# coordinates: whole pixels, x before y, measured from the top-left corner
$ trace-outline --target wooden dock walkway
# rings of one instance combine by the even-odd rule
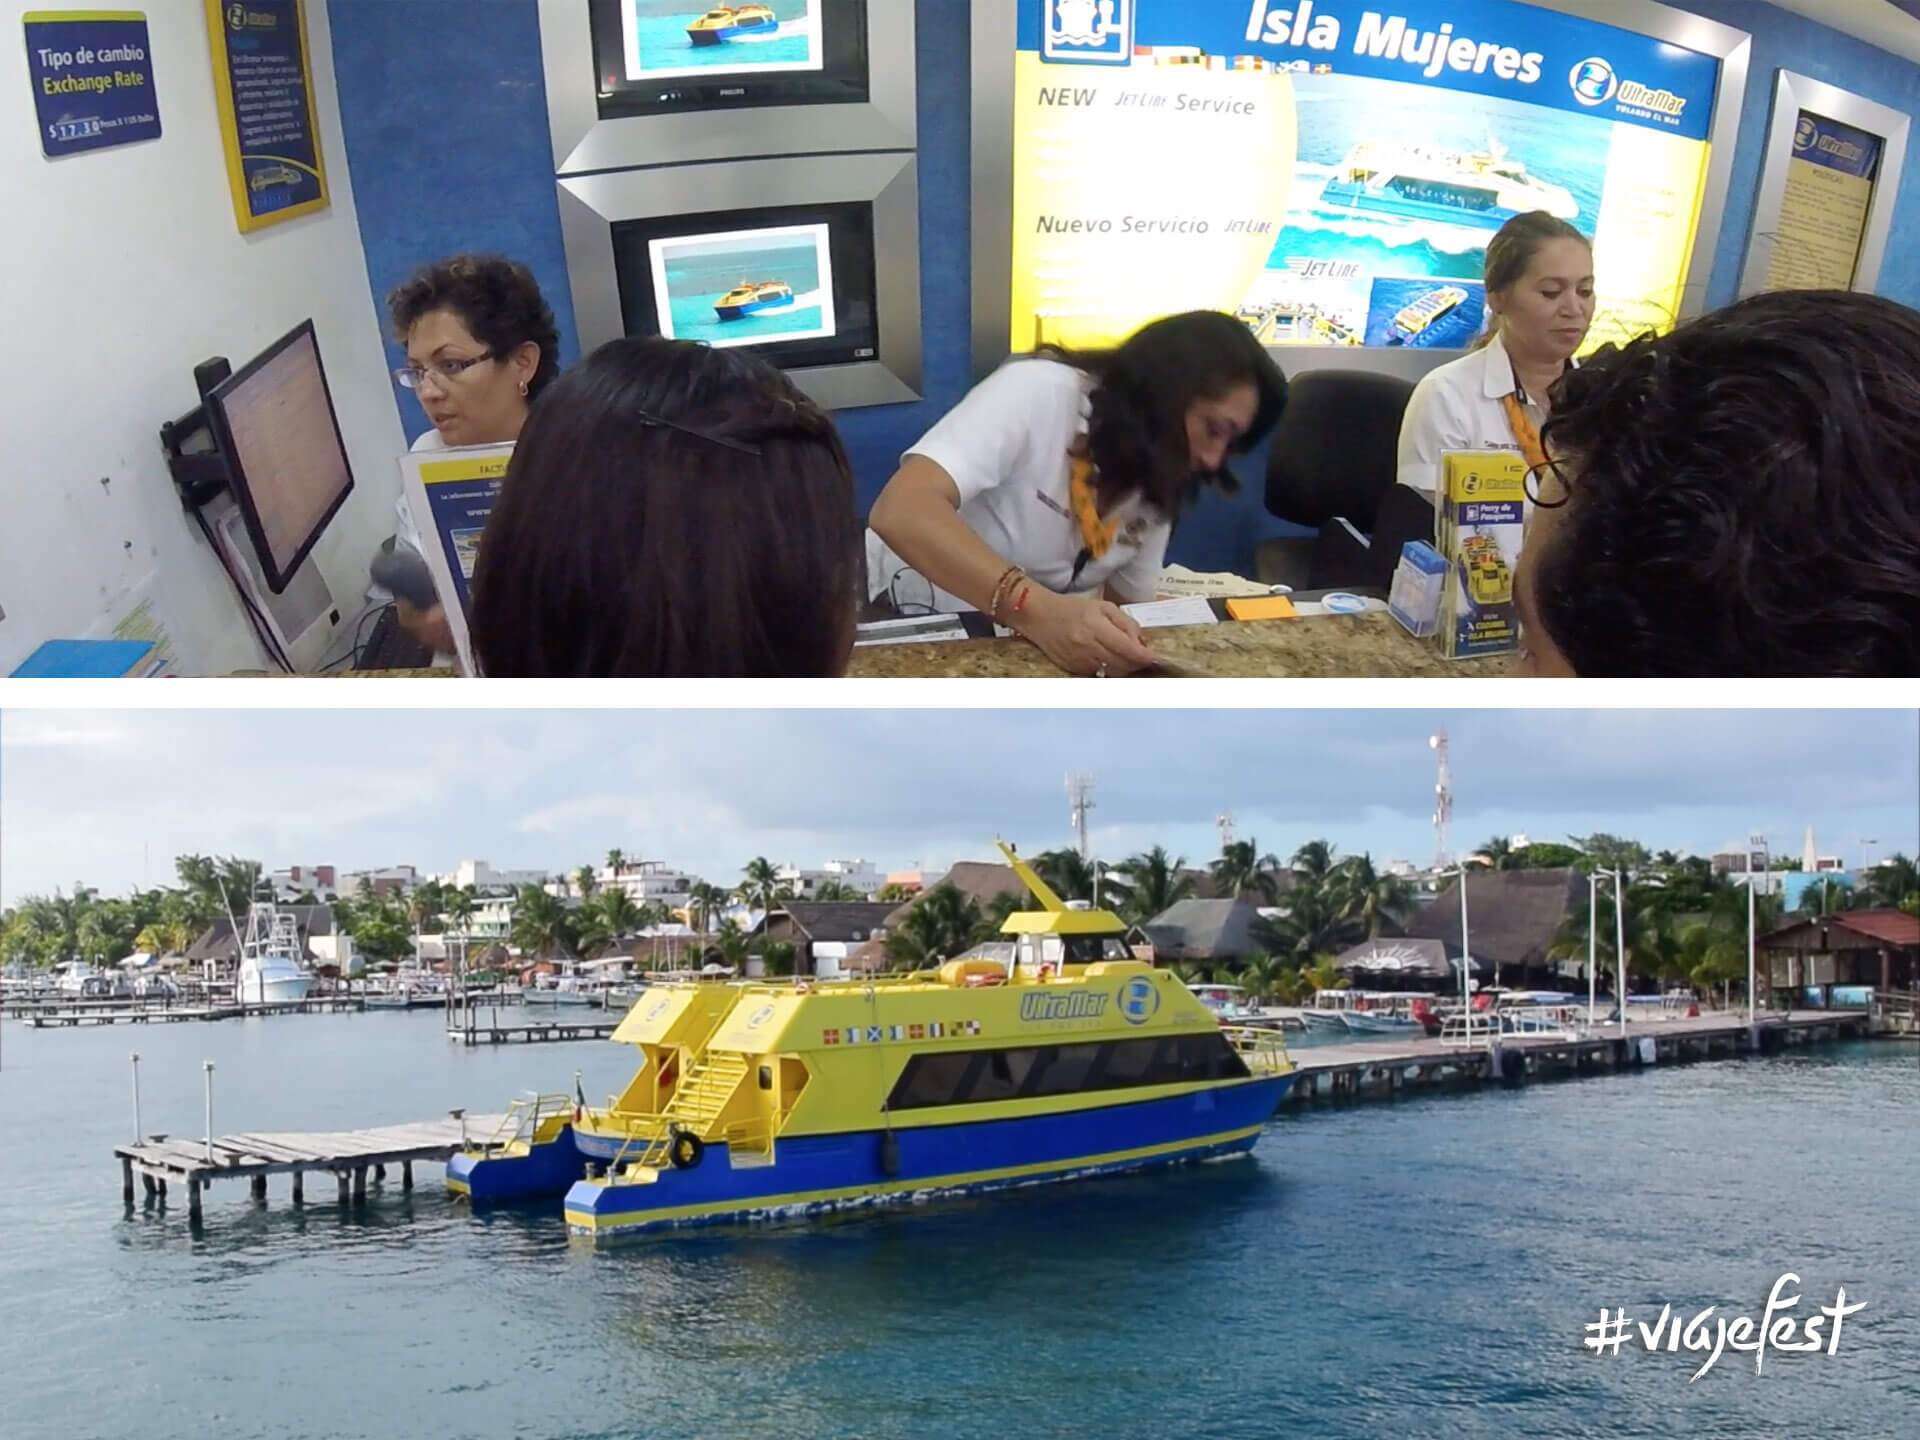
[[[447,1032],[449,1041],[469,1045],[488,1045],[596,1040],[607,1040],[618,1027],[621,1019],[581,1020],[559,1020],[505,1025],[481,1022],[477,1017],[450,1017]]]
[[[1564,1033],[1500,1035],[1468,1045],[1427,1037],[1299,1047],[1291,1052],[1299,1075],[1285,1103],[1299,1106],[1317,1099],[1380,1097],[1438,1087],[1499,1081],[1515,1084],[1538,1078],[1760,1053],[1869,1033],[1869,1015],[1864,1011],[1761,1012],[1752,1028],[1739,1013],[1656,1021],[1629,1019],[1624,1039],[1617,1024]]]
[[[211,1021],[292,1014],[356,1013],[365,1008],[361,996],[336,995],[292,1001],[265,1002],[161,1003],[96,1001],[73,1004],[23,1005],[9,1008],[13,1016],[31,1028],[71,1028],[84,1026]]]
[[[412,1166],[416,1161],[445,1162],[471,1139],[485,1140],[501,1128],[505,1115],[468,1116],[456,1109],[443,1119],[343,1132],[235,1134],[207,1140],[157,1134],[135,1144],[115,1147],[123,1171],[123,1202],[133,1205],[137,1176],[148,1194],[164,1205],[169,1183],[187,1185],[191,1220],[201,1220],[203,1191],[216,1179],[250,1179],[254,1201],[265,1202],[269,1175],[292,1175],[291,1201],[296,1205],[304,1204],[304,1177],[309,1172],[331,1173],[337,1180],[339,1205],[364,1202],[369,1170],[379,1183],[388,1164],[401,1167],[403,1189],[412,1189]]]

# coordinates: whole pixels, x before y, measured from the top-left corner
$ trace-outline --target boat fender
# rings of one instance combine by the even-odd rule
[[[704,1155],[705,1145],[701,1138],[688,1131],[680,1130],[674,1137],[669,1148],[669,1158],[674,1169],[691,1170],[699,1165]]]
[[[881,1173],[887,1178],[896,1177],[899,1171],[899,1146],[897,1134],[889,1129],[881,1134],[879,1162]]]

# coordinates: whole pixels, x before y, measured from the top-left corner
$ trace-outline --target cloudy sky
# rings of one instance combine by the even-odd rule
[[[1431,861],[1434,760],[1426,738],[1443,725],[1451,737],[1457,847],[1520,830],[1539,840],[1604,829],[1658,847],[1708,853],[1754,830],[1796,856],[1810,823],[1823,851],[1847,859],[1920,850],[1920,722],[1913,712],[1349,711],[307,711],[13,712],[0,716],[0,904],[85,881],[110,895],[171,880],[173,855],[198,852],[350,868],[409,862],[431,874],[473,857],[503,867],[569,870],[616,847],[730,884],[753,855],[803,864],[860,856],[884,868],[943,867],[956,858],[988,858],[997,833],[1029,853],[1071,843],[1065,774],[1095,775],[1094,852],[1115,860],[1158,842],[1198,863],[1218,853],[1217,815],[1231,810],[1240,835],[1284,856],[1311,837],[1383,858]]]

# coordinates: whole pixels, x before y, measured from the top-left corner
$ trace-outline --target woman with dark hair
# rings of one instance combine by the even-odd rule
[[[400,385],[416,395],[433,426],[410,447],[416,452],[459,446],[511,443],[517,439],[532,402],[559,374],[555,317],[526,266],[493,255],[460,255],[426,266],[387,296],[394,337],[406,347],[407,364],[394,372]],[[420,609],[403,598],[395,598],[400,624],[422,643],[448,653],[455,649],[442,606]],[[420,553],[421,542],[403,493],[398,502],[398,540]]]
[[[608,343],[558,381],[525,425],[478,552],[472,596],[471,637],[480,669],[494,677],[839,676],[851,656],[860,590],[859,532],[850,467],[832,421],[780,371],[746,352],[655,338],[630,338]]]
[[[1398,461],[1399,482],[1431,496],[1437,492],[1442,455],[1454,451],[1517,450],[1534,465],[1541,463],[1539,428],[1550,411],[1552,385],[1575,364],[1573,356],[1584,342],[1595,312],[1592,245],[1575,226],[1537,210],[1508,219],[1488,245],[1483,273],[1491,326],[1472,353],[1429,372],[1416,387],[1402,422]]]
[[[980,611],[1030,639],[1069,673],[1101,675],[1134,672],[1155,661],[1137,626],[1118,605],[1153,599],[1173,523],[1205,486],[1236,490],[1226,457],[1254,448],[1277,423],[1287,398],[1285,377],[1242,322],[1209,310],[1173,316],[1149,324],[1111,351],[1073,351],[1053,346],[1008,363],[980,385],[909,452],[871,511],[867,553],[868,600],[943,612]]]
[[[1553,467],[1537,481],[1537,504],[1514,586],[1523,629],[1522,674],[1566,676],[1915,677],[1920,669],[1920,314],[1879,297],[1842,291],[1761,294],[1620,350],[1606,347],[1561,383],[1544,437]]]

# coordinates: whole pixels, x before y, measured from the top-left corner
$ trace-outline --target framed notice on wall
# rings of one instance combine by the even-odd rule
[[[1834,289],[1871,291],[1877,283],[1895,208],[1910,121],[1907,115],[1806,77],[1782,70],[1778,76],[1753,229],[1741,289],[1743,294],[1785,289]]]
[[[327,207],[329,200],[313,88],[303,0],[205,0],[218,109],[236,221],[245,233]]]
[[[159,137],[161,128],[149,54],[148,26],[144,12],[72,11],[64,12],[28,12],[24,17],[29,73],[33,84],[43,152],[49,159]]]

